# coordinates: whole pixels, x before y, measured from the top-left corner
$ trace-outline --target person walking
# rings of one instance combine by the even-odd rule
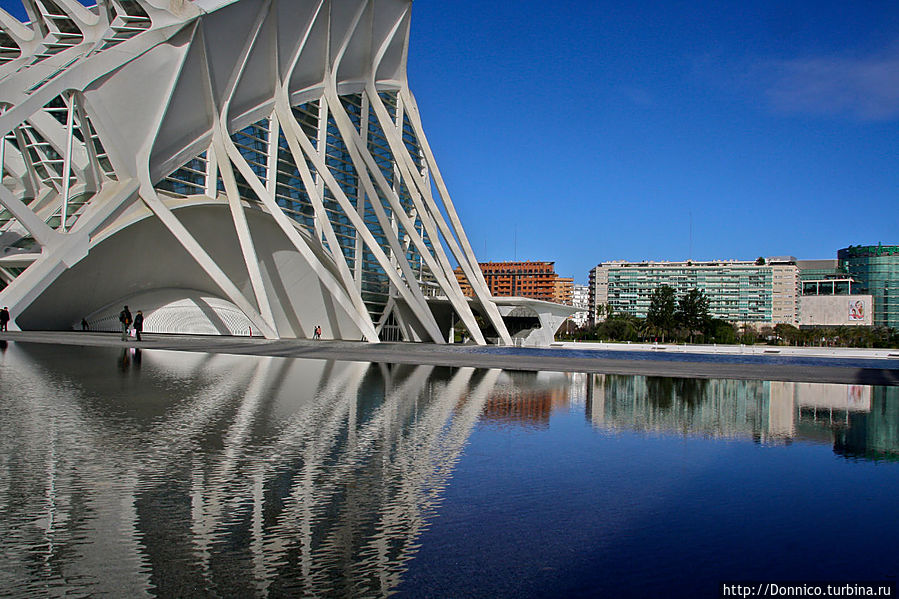
[[[88,331],[89,326],[85,318],[84,317],[81,321],[82,332],[83,331]]]
[[[10,314],[8,310],[8,307],[4,306],[0,311],[0,331],[8,331],[8,323],[10,319]]]
[[[143,327],[143,323],[144,319],[142,311],[138,310],[134,318],[134,323],[133,323],[137,341],[141,341],[141,334]]]
[[[317,324],[314,329],[314,334],[313,339],[317,340],[321,338],[321,327]]]
[[[122,341],[128,340],[128,335],[130,326],[132,322],[132,316],[129,310],[127,305],[125,305],[123,310],[120,313],[119,318],[122,328]]]

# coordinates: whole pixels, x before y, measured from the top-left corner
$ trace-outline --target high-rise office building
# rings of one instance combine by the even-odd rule
[[[899,328],[899,245],[885,245],[879,244],[875,246],[849,246],[838,251],[839,267],[856,280],[863,291],[873,296],[874,325]]]

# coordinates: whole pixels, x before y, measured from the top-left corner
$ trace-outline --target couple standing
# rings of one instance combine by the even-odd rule
[[[119,319],[122,326],[122,341],[128,340],[129,333],[132,323],[136,334],[136,341],[141,341],[141,334],[143,327],[143,322],[144,318],[142,313],[139,309],[132,322],[132,316],[127,305],[126,305],[120,313]]]

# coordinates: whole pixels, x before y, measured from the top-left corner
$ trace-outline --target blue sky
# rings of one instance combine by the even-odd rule
[[[899,2],[741,2],[696,0],[689,2],[520,1],[513,3],[466,0],[415,0],[408,74],[430,141],[479,260],[555,260],[557,273],[585,283],[589,269],[604,260],[753,259],[760,255],[794,255],[801,259],[835,258],[837,249],[852,244],[899,243]],[[18,0],[0,0],[3,8],[22,15]]]
[[[835,258],[837,249],[853,244],[899,243],[899,5],[895,2],[590,2],[526,0],[514,3],[418,0],[414,3],[409,73],[430,141],[480,260],[555,260],[557,273],[585,283],[589,269],[604,260],[754,259],[760,255],[794,255],[801,259]]]

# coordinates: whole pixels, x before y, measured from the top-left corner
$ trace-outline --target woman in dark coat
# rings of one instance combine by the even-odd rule
[[[141,334],[143,327],[143,322],[144,318],[141,311],[139,310],[136,315],[134,319],[133,325],[135,330],[136,336],[136,341],[141,341]]]

